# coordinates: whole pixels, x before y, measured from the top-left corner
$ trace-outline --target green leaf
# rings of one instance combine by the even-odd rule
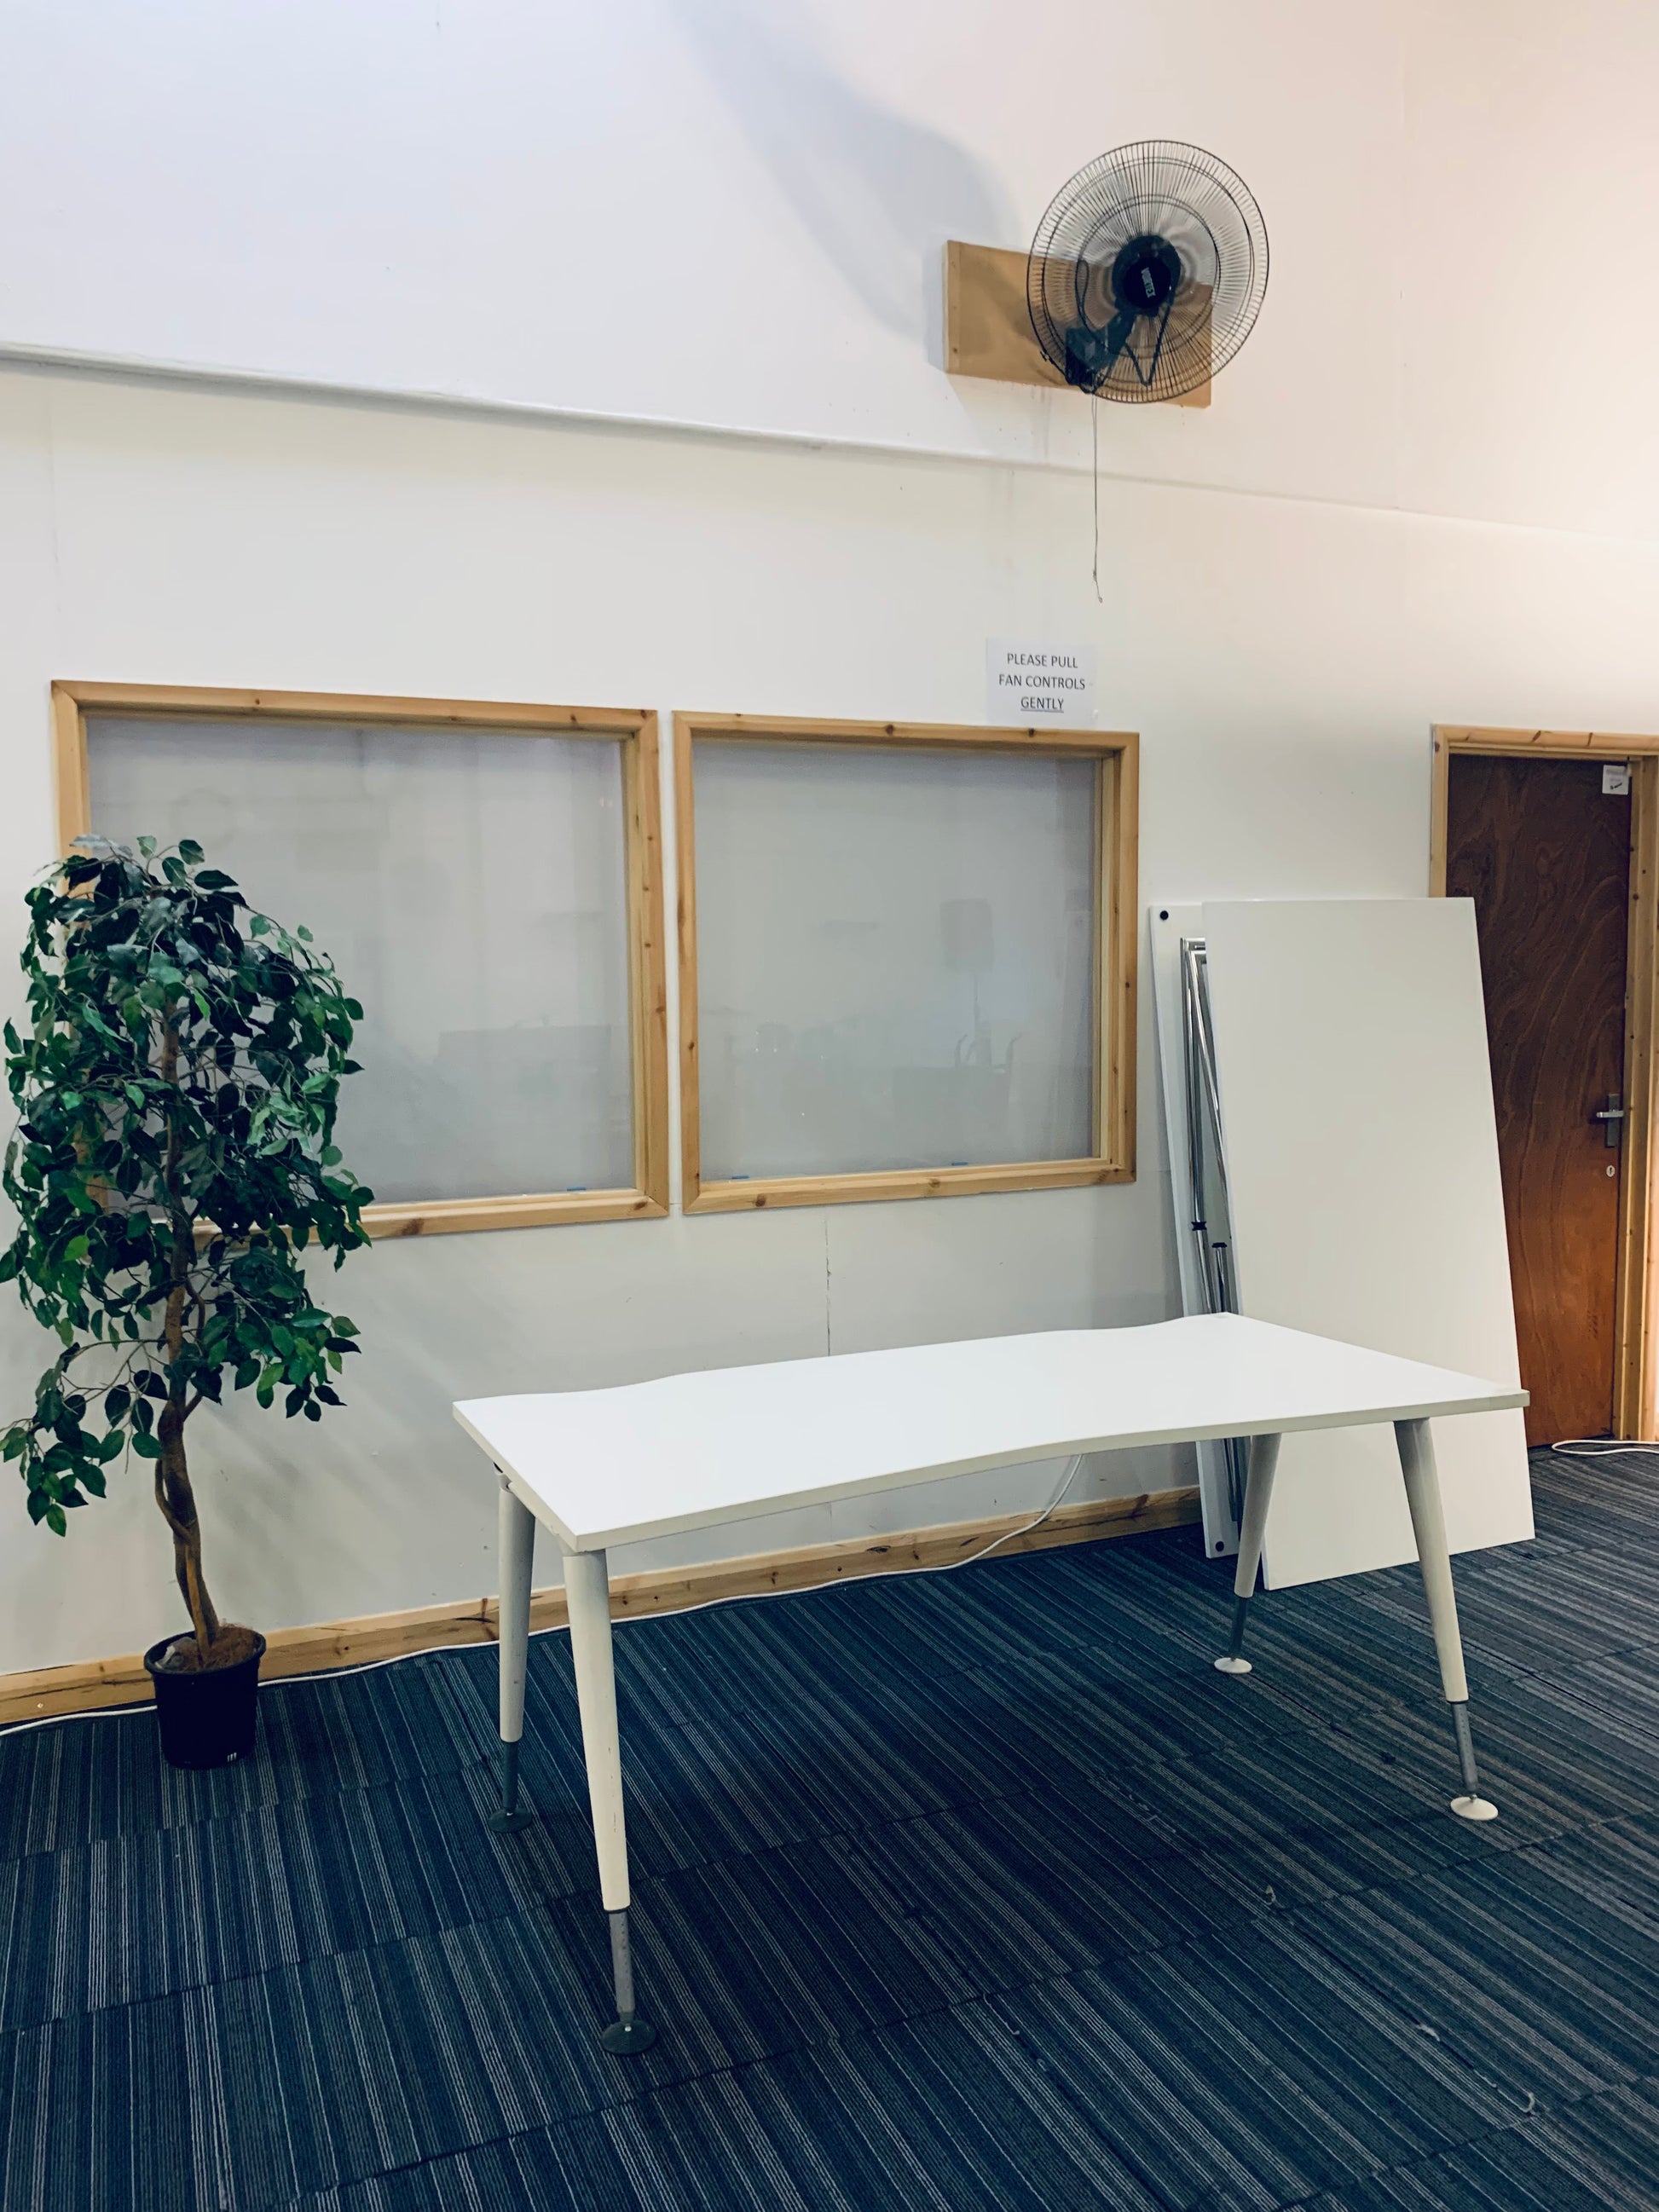
[[[3,1026],[8,1085],[17,1119],[2,1180],[19,1225],[0,1255],[0,1281],[16,1281],[27,1308],[58,1341],[29,1417],[0,1431],[0,1451],[20,1470],[36,1522],[56,1528],[104,1487],[104,1469],[130,1446],[144,1460],[161,1456],[156,1409],[192,1395],[218,1402],[227,1378],[313,1421],[339,1399],[321,1378],[338,1371],[356,1328],[313,1304],[300,1262],[307,1244],[326,1252],[336,1267],[366,1239],[357,1216],[367,1198],[332,1139],[353,1021],[362,1016],[308,933],[252,915],[230,875],[206,866],[202,845],[185,837],[165,849],[149,836],[122,846],[91,840],[72,860],[49,870],[26,893],[26,1018]],[[192,1296],[181,1312],[175,1296],[182,1257]],[[223,1230],[204,1240],[198,1225],[210,1219]]]

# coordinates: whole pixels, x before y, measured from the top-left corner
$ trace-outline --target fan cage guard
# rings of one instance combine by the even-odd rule
[[[1268,270],[1268,240],[1261,210],[1241,177],[1218,157],[1182,141],[1144,140],[1111,149],[1079,171],[1054,199],[1038,226],[1028,260],[1027,294],[1032,328],[1045,357],[1076,387],[1114,401],[1142,404],[1176,398],[1202,386],[1232,358],[1249,334],[1265,297]],[[1118,267],[1130,268],[1158,305],[1157,313],[1116,301],[1112,276]],[[1181,268],[1167,300],[1158,297],[1164,268],[1175,271],[1158,247],[1172,248]]]

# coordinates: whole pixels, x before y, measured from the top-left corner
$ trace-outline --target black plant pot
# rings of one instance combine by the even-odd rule
[[[246,1658],[229,1666],[200,1671],[169,1671],[160,1663],[176,1637],[167,1638],[145,1651],[143,1663],[153,1681],[162,1753],[171,1765],[200,1770],[223,1765],[252,1753],[254,1747],[258,1667],[265,1649],[264,1638],[255,1633],[253,1650]]]

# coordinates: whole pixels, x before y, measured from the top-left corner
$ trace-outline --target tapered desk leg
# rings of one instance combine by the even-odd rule
[[[1251,1663],[1242,1656],[1249,1604],[1255,1589],[1264,1544],[1265,1530],[1280,1445],[1279,1434],[1256,1436],[1249,1445],[1247,1486],[1235,1578],[1235,1606],[1229,1651],[1213,1662],[1218,1670],[1236,1675],[1251,1673]]]
[[[1468,1710],[1468,1693],[1443,1516],[1429,1422],[1419,1420],[1396,1422],[1395,1427],[1445,1698],[1450,1708],[1464,1791],[1449,1802],[1455,1814],[1482,1822],[1498,1818],[1498,1807],[1481,1796]]]
[[[609,1923],[617,2017],[598,2037],[604,2049],[620,2056],[643,2051],[656,2041],[655,2030],[636,2016],[628,1922],[630,1900],[606,1559],[603,1551],[565,1553],[564,1568],[572,1649],[602,1897]]]
[[[501,1805],[486,1824],[495,1832],[513,1832],[531,1824],[535,1815],[518,1805],[518,1765],[523,1723],[534,1528],[533,1516],[515,1497],[503,1476],[498,1502],[499,1598],[499,1729],[501,1743]]]

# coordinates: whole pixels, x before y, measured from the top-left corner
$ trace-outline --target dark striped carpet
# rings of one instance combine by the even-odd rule
[[[492,1839],[494,1653],[475,1649],[265,1692],[258,1758],[218,1776],[165,1771],[148,1714],[64,1723],[0,1740],[0,2203],[6,2212],[456,2212],[1114,2208],[1127,2212],[1561,2212],[1659,2206],[1659,1462],[1537,1458],[1539,1540],[1458,1563],[1479,1745],[1502,1820],[1477,1829],[1446,1814],[1455,1768],[1414,1569],[1267,1598],[1253,1630],[1256,1673],[1230,1681],[1210,1666],[1229,1614],[1225,1578],[1188,1530],[630,1625],[617,1633],[642,2004],[661,2034],[647,2057],[618,2063],[594,2045],[608,1976],[564,1638],[534,1644],[525,1773],[538,1826]]]

